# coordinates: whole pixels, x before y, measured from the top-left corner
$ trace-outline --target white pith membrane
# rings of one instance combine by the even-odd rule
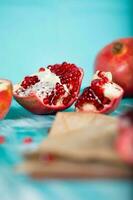
[[[19,97],[27,97],[33,94],[35,94],[43,103],[43,99],[50,95],[52,91],[54,91],[57,82],[63,86],[65,91],[65,94],[59,98],[56,104],[56,106],[59,105],[63,104],[62,103],[63,98],[68,96],[69,95],[69,91],[66,85],[65,84],[61,84],[60,80],[59,76],[58,76],[54,73],[53,73],[47,68],[45,68],[45,71],[41,71],[35,74],[30,75],[33,76],[38,76],[39,82],[35,83],[37,84],[32,85],[25,89],[21,86],[21,83],[18,87],[18,85],[14,86],[14,91],[16,95],[19,95]]]
[[[10,85],[10,83],[8,81],[4,80],[0,80],[0,91],[3,91],[8,89]]]
[[[116,84],[112,82],[112,76],[111,72],[103,72],[105,76],[106,77],[108,78],[108,82],[106,83],[102,86],[100,87],[103,88],[103,92],[104,96],[110,99],[111,100],[116,98],[120,96],[121,94],[121,88]],[[82,108],[83,110],[88,111],[97,111],[97,110],[96,106],[90,103],[84,103],[83,107]],[[98,76],[99,71],[96,71],[95,75],[94,73],[93,79],[92,81],[96,79],[102,79],[102,78]],[[109,104],[103,104],[105,108],[108,107]],[[97,101],[98,100],[98,96],[96,96]],[[78,107],[77,110],[79,110]]]

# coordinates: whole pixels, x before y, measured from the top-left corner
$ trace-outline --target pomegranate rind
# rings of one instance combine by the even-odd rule
[[[15,85],[14,86],[14,90],[13,94],[16,101],[22,106],[29,111],[35,114],[41,114],[39,115],[48,114],[56,113],[56,112],[64,110],[68,108],[77,100],[79,93],[83,77],[84,74],[83,69],[78,67],[78,68],[81,73],[81,75],[79,79],[79,85],[77,90],[76,93],[75,97],[71,99],[71,100],[68,104],[67,106],[62,104],[60,106],[44,104],[36,95],[37,94],[33,93],[28,96],[23,97],[16,94],[16,90],[21,86],[19,84]]]
[[[4,118],[7,114],[11,105],[13,94],[13,87],[11,81],[4,79],[0,79],[0,81],[3,85],[3,88],[0,88],[0,120]]]

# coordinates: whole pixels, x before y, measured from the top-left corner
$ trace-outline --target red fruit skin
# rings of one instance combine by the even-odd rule
[[[43,104],[38,97],[34,94],[27,97],[21,97],[15,94],[14,93],[14,97],[19,104],[29,111],[33,113],[42,115],[43,114],[47,114],[54,113],[60,110],[60,111],[65,109],[71,106],[75,100],[71,101],[68,105],[66,108],[66,106],[54,107]]]
[[[8,112],[12,101],[13,91],[12,84],[9,80],[1,79],[0,80],[0,81],[3,85],[3,87],[5,82],[6,86],[7,84],[6,89],[0,89],[0,120],[4,118]]]
[[[124,96],[127,97],[133,97],[133,38],[124,38],[117,40],[109,44],[102,49],[101,50],[96,57],[94,65],[94,69],[95,71],[99,70],[107,72],[108,71],[110,71],[112,73],[113,77],[113,81],[119,85],[124,89]],[[115,43],[116,44],[119,43],[123,46],[121,51],[120,52],[118,51],[117,53],[113,51]]]
[[[92,111],[87,111],[86,109],[86,111],[81,109],[79,110],[76,109],[76,111],[81,112],[91,112],[95,113],[108,114],[114,111],[115,109],[116,111],[116,109],[120,103],[120,102],[122,98],[123,94],[122,93],[120,97],[115,99],[112,101],[111,102],[111,103],[105,106],[104,109],[100,110],[101,111],[98,110],[94,111],[96,110]]]
[[[72,99],[67,106],[64,105],[56,107],[57,106],[46,105],[42,102],[40,100],[35,94],[33,94],[27,97],[22,97],[18,96],[14,91],[14,97],[17,102],[26,109],[31,112],[35,114],[43,115],[44,114],[50,114],[55,113],[59,111],[61,111],[68,108],[69,107],[76,101],[78,97],[74,98],[72,98]],[[82,74],[80,78],[80,83],[79,87],[77,91],[77,96],[78,96],[80,89],[81,84],[83,76],[83,72],[82,68],[80,68],[80,72],[82,72]]]
[[[116,141],[116,148],[118,153],[122,160],[128,163],[133,165],[133,126],[129,128],[128,127],[125,131],[121,131],[120,130],[119,135]]]

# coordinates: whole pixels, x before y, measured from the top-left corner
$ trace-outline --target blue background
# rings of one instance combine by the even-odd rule
[[[83,84],[84,87],[90,80],[93,70],[93,64],[96,53],[106,44],[117,38],[122,37],[133,36],[133,0],[0,0],[0,77],[11,79],[15,83],[21,80],[25,75],[30,74],[38,69],[38,67],[54,63],[65,61],[73,62],[85,69],[85,74]]]
[[[9,79],[16,83],[26,75],[36,71],[38,67],[60,62],[65,61],[73,62],[84,68],[85,72],[83,86],[87,85],[91,77],[93,70],[93,64],[96,53],[106,44],[120,37],[124,37],[133,36],[133,0],[0,0],[0,77]],[[80,199],[89,200],[126,200],[131,198],[132,188],[132,181],[119,180],[115,181],[111,180],[99,180],[75,181],[55,180],[38,182],[16,174],[14,169],[14,165],[20,162],[22,158],[22,152],[35,148],[42,140],[47,135],[47,131],[54,119],[54,116],[38,116],[30,113],[13,101],[10,111],[4,120],[0,121],[0,133],[6,137],[6,143],[0,146],[0,199],[5,200],[31,200],[82,200]],[[119,107],[112,115],[119,115],[125,109],[130,109],[133,105],[132,99],[124,99]],[[24,137],[32,137],[33,143],[27,147],[23,143]]]

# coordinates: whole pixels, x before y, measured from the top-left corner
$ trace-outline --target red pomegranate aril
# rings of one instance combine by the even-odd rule
[[[31,77],[27,76],[23,79],[26,81],[28,81],[30,78]]]
[[[103,97],[102,102],[104,104],[110,104],[111,100],[109,98],[105,97]]]
[[[49,99],[48,98],[44,98],[43,101],[44,104],[48,104],[49,103]]]
[[[63,78],[61,78],[61,82],[62,84],[66,84],[68,82]]]
[[[31,141],[33,141],[31,137],[26,137],[26,139],[25,137],[23,141],[24,143],[25,144],[29,144],[33,142]]]
[[[82,74],[78,71],[75,71],[73,74],[73,76],[78,77]]]
[[[101,79],[96,79],[91,82],[91,87],[95,92],[95,93],[99,98],[103,105],[104,104],[109,104],[110,102],[109,98],[105,97],[104,98],[103,90],[102,86],[106,83],[103,79],[105,78]]]
[[[27,82],[24,80],[21,85],[22,87],[26,89],[28,86],[27,87]]]
[[[60,95],[58,96],[63,95],[65,94],[65,91],[63,85],[62,85],[58,83],[56,85],[56,95]]]
[[[56,105],[59,98],[59,94],[58,96],[56,95],[55,95],[52,101],[53,105]]]
[[[75,91],[79,88],[77,87],[79,86],[75,85],[72,90],[72,94],[73,92],[77,92]]]
[[[71,100],[71,96],[70,95],[66,97],[63,99],[63,104],[66,105],[67,105],[70,100]]]
[[[98,74],[98,75],[100,78],[104,78],[105,77],[105,73],[103,71],[99,71]]]
[[[0,144],[4,144],[5,142],[5,137],[2,135],[0,135]]]
[[[39,70],[39,72],[44,72],[45,70],[45,68],[41,67]]]
[[[51,96],[48,96],[49,101],[49,105],[52,105],[53,101],[53,99],[54,95],[49,95]]]
[[[62,96],[60,95],[64,95],[65,94],[65,90],[63,89],[61,89],[57,91],[56,94]]]
[[[63,62],[62,64],[63,66],[67,66],[68,63],[67,62]]]
[[[71,81],[73,82],[78,80],[78,77],[74,76]]]
[[[58,88],[60,85],[61,84],[57,82],[56,84],[56,88]]]
[[[26,89],[30,86],[36,84],[38,81],[39,83],[39,80],[37,76],[27,76],[23,79],[25,80],[22,82],[21,86]]]

